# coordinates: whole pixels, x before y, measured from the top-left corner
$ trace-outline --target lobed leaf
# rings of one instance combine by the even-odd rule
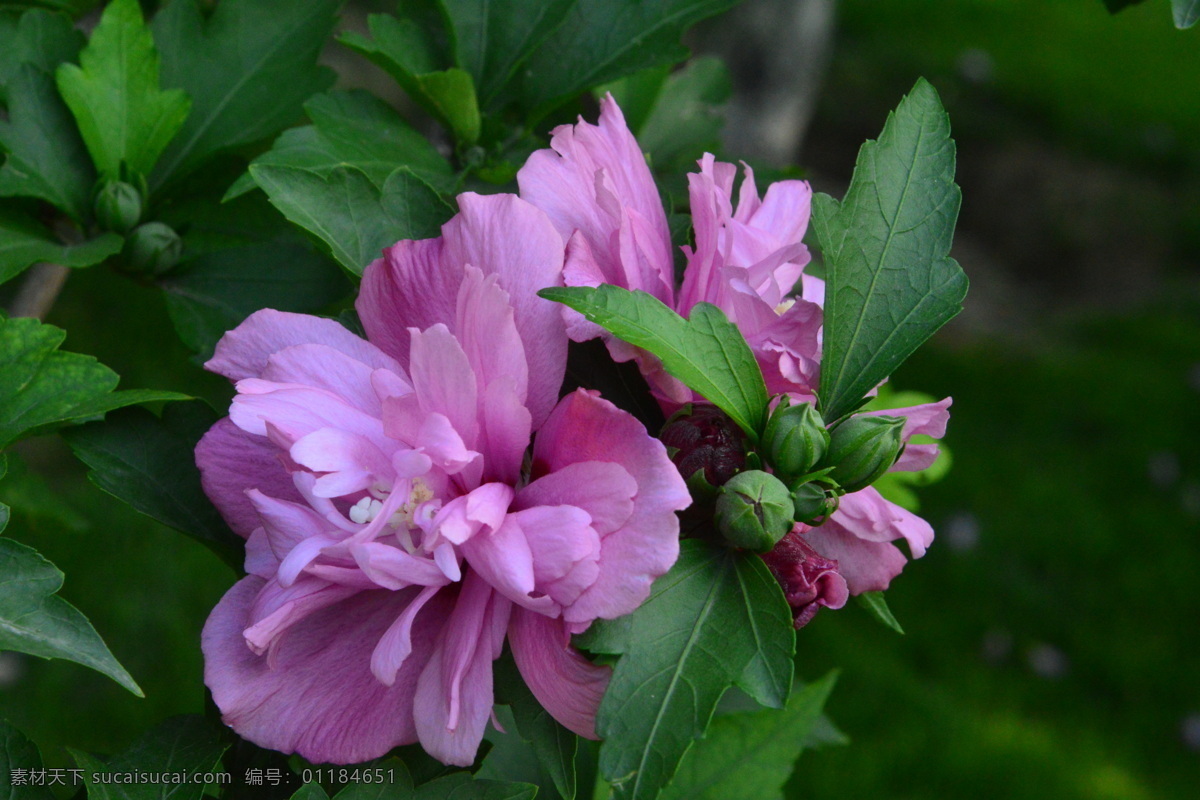
[[[0,284],[10,280],[36,262],[44,261],[70,267],[85,267],[94,265],[119,252],[123,245],[123,237],[113,233],[105,233],[91,240],[74,245],[66,245],[57,240],[45,227],[27,215],[10,208],[0,207]]]
[[[0,538],[0,603],[0,650],[14,650],[47,659],[64,659],[87,666],[108,676],[139,697],[143,696],[142,690],[115,658],[85,616],[64,599],[55,596],[63,584],[63,573],[33,549],[7,538]]]
[[[137,175],[147,176],[160,155],[185,122],[191,104],[187,95],[178,89],[165,91],[159,88],[159,60],[150,31],[145,24],[137,0],[114,0],[106,8],[86,47],[80,52],[80,66],[65,63],[57,69],[57,82],[61,95],[74,115],[84,141],[98,171],[107,178],[121,179],[123,166]]]
[[[31,780],[18,782],[18,770],[24,770],[26,778],[31,771],[43,769],[42,757],[36,744],[5,720],[0,719],[0,798],[7,800],[55,800],[54,792],[46,785],[33,785]]]
[[[150,181],[153,188],[188,173],[218,153],[268,139],[295,121],[305,100],[334,83],[333,71],[316,63],[336,19],[341,0],[222,0],[211,14],[203,15],[197,0],[173,0],[153,19],[153,35],[162,55],[162,84],[187,91],[193,107],[177,138],[165,152]]]
[[[46,73],[52,73],[60,63],[74,60],[85,41],[83,34],[77,30],[66,16],[38,8],[32,8],[19,15],[0,12],[0,100],[9,95],[7,88],[11,79],[23,64],[29,64]]]
[[[783,708],[791,686],[795,640],[790,611],[777,583],[759,557],[692,539],[681,542],[680,559],[667,574],[656,581],[650,598],[633,615],[611,622],[599,621],[576,641],[579,646],[594,652],[621,654],[597,716],[597,731],[604,740],[600,753],[600,772],[612,785],[617,799],[632,800],[655,798],[672,777],[688,749],[704,732],[720,697],[730,685],[737,684],[762,704]]]
[[[813,200],[813,226],[820,241],[827,273],[820,397],[824,418],[833,421],[853,410],[873,387],[880,383],[940,327],[960,312],[969,281],[957,263],[948,256],[962,195],[954,182],[955,150],[947,116],[932,85],[921,79],[889,117],[878,140],[866,142],[860,150],[850,187],[842,203],[820,193]]]
[[[628,343],[643,348],[659,358],[668,372],[724,411],[755,441],[762,430],[768,398],[763,376],[752,351],[737,327],[716,307],[706,303],[697,303],[687,321],[650,294],[605,284],[598,287],[555,287],[542,290],[539,295],[574,309]]]

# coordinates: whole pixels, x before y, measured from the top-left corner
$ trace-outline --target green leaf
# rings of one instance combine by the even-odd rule
[[[856,597],[857,602],[871,614],[878,621],[900,634],[905,634],[903,629],[890,610],[882,591],[874,591],[872,592],[864,592]]]
[[[194,453],[197,442],[219,417],[204,401],[167,404],[160,419],[142,408],[131,408],[111,415],[105,421],[92,423],[64,432],[64,437],[76,456],[90,468],[88,479],[102,490],[121,500],[140,512],[200,541],[236,570],[241,570],[244,550],[242,539],[230,530],[203,491]]]
[[[441,225],[452,216],[452,209],[442,201],[437,192],[406,168],[395,169],[379,190],[361,170],[339,166],[324,176],[306,169],[256,164],[250,168],[254,179],[266,192],[271,202],[292,222],[315,235],[328,246],[335,259],[354,274],[360,275],[367,265],[379,257],[383,249],[402,239],[428,238],[439,234]]]
[[[335,77],[331,70],[316,63],[336,19],[341,0],[222,0],[206,18],[195,0],[173,0],[153,21],[154,38],[162,55],[162,85],[184,89],[192,100],[191,114],[159,163],[150,184],[158,188],[173,177],[186,174],[217,153],[271,138],[298,118],[304,100],[331,85]]]
[[[519,0],[442,0],[454,31],[456,64],[471,74],[477,89],[480,105],[485,108],[492,107],[494,100],[501,98],[522,64],[562,22],[576,0],[554,0],[533,4]]]
[[[9,153],[0,172],[0,196],[40,197],[80,222],[90,215],[90,195],[96,178],[95,171],[70,113],[60,98],[52,77],[29,63],[17,69],[9,84],[8,122],[0,122],[0,149]]]
[[[177,331],[186,345],[204,356],[211,355],[218,340],[252,313],[263,308],[297,312],[314,312],[345,295],[349,288],[340,270],[327,258],[300,244],[269,242],[256,245],[208,253],[188,262],[159,284],[165,290],[168,310]]]
[[[108,676],[139,697],[144,695],[134,680],[117,661],[84,615],[56,594],[63,585],[64,574],[33,549],[7,538],[0,538],[0,600],[0,650],[14,650],[47,659],[64,659],[87,666]]]
[[[27,738],[7,721],[0,718],[0,798],[7,800],[56,800],[53,792],[47,785],[32,785],[28,779],[29,773],[43,768],[43,761],[37,745]],[[18,770],[23,770],[25,779],[19,783]]]
[[[107,233],[89,241],[74,245],[64,245],[39,223],[25,214],[10,208],[0,207],[0,284],[10,280],[18,275],[34,263],[44,261],[71,267],[85,267],[94,265],[119,252],[124,240],[118,234]]]
[[[92,780],[95,773],[181,773],[192,775],[212,772],[228,746],[228,740],[223,729],[197,714],[170,718],[149,731],[119,756],[104,760],[80,751],[69,749],[79,768],[83,769],[89,800],[200,800],[204,791],[204,782],[156,783],[99,783]],[[235,781],[243,776],[234,776]]]
[[[961,197],[954,180],[955,150],[947,116],[933,87],[922,78],[889,118],[878,141],[869,141],[861,148],[849,190],[841,203],[824,194],[814,197],[813,227],[820,241],[827,273],[820,397],[824,418],[833,421],[853,410],[871,389],[881,382],[939,328],[960,312],[969,282],[957,262],[948,257]]]
[[[19,16],[0,12],[0,99],[10,96],[6,87],[21,65],[30,64],[44,72],[51,73],[63,62],[74,60],[84,42],[84,35],[76,29],[67,17],[42,9],[29,9]]]
[[[474,83],[469,73],[460,68],[441,68],[422,28],[411,19],[399,19],[386,15],[370,15],[368,23],[372,39],[353,32],[342,34],[340,42],[365,56],[390,74],[411,97],[452,133],[459,144],[473,144],[480,136],[481,120]]]
[[[65,337],[64,330],[27,318],[0,319],[0,449],[22,436],[37,434],[64,424],[97,416],[124,406],[161,400],[189,399],[187,395],[149,390],[114,391],[119,376],[90,356],[57,350]]]
[[[671,778],[688,748],[703,733],[723,692],[735,683],[761,703],[783,708],[791,686],[795,640],[791,614],[778,583],[758,556],[694,540],[684,540],[676,566],[654,583],[651,597],[630,616],[611,622],[599,621],[575,642],[593,652],[621,654],[598,713],[597,731],[604,740],[600,754],[600,772],[613,785],[617,799],[636,800],[653,798]]]
[[[329,800],[329,796],[320,784],[315,782],[302,785],[296,792],[292,794],[290,800]]]
[[[185,93],[177,89],[165,91],[159,89],[159,61],[149,29],[145,26],[137,0],[114,0],[106,8],[87,45],[80,54],[81,66],[62,64],[57,71],[58,88],[75,117],[80,131],[98,171],[105,177],[120,179],[122,164],[138,175],[148,175],[163,150],[183,125],[189,111],[190,101]]]
[[[0,533],[2,533],[6,527],[10,518],[10,507],[0,501]],[[0,451],[0,481],[4,478],[7,473],[8,466],[7,461],[7,455]]]
[[[1172,0],[1172,8],[1175,25],[1179,29],[1186,29],[1192,27],[1200,18],[1200,0]]]
[[[755,441],[761,432],[768,398],[764,380],[754,355],[740,332],[717,307],[704,303],[697,303],[686,321],[656,298],[642,291],[632,291],[606,284],[595,288],[575,287],[558,287],[541,290],[539,296],[567,305],[628,343],[645,349],[659,358],[668,372],[724,411]]]
[[[560,724],[541,706],[527,686],[510,654],[506,652],[494,665],[494,675],[497,702],[510,706],[519,736],[531,745],[539,763],[550,777],[559,795],[565,800],[573,800],[576,796],[576,771],[575,762],[578,738]]]
[[[526,77],[522,93],[523,103],[530,110],[545,111],[577,93],[655,65],[677,63],[686,59],[689,51],[679,43],[683,32],[696,22],[732,8],[737,0],[578,0],[564,21],[529,59],[523,71]]]
[[[821,720],[822,709],[837,679],[837,672],[831,672],[820,680],[793,692],[785,709],[729,714],[715,719],[704,738],[688,752],[673,780],[658,800],[782,800],[782,789],[793,770],[796,760]]]
[[[411,796],[412,800],[533,800],[537,792],[537,787],[529,784],[478,779],[474,779],[468,772],[458,772],[419,786]]]
[[[455,188],[456,180],[451,165],[426,138],[414,129],[387,104],[363,90],[318,95],[305,103],[305,110],[314,125],[286,130],[269,150],[254,160],[253,164],[302,168],[325,177],[338,166],[353,167],[365,173],[377,187],[382,188],[388,176],[399,166],[408,167],[420,178],[441,191],[450,192]],[[248,173],[226,192],[225,202],[255,188],[253,177]]]
[[[724,121],[722,108],[732,94],[732,80],[723,61],[713,57],[696,58],[682,69],[661,82],[650,109],[635,131],[640,147],[649,154],[656,170],[684,171],[695,166],[694,162],[705,153],[717,150]],[[612,85],[614,95],[624,108],[624,92],[627,86],[635,92],[638,88],[630,83],[636,75]]]

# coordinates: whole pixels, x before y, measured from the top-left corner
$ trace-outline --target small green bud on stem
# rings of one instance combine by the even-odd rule
[[[173,268],[178,261],[182,251],[182,241],[173,229],[161,222],[147,222],[134,229],[127,238],[124,253],[125,261],[133,271],[156,275],[162,274]]]
[[[762,471],[749,470],[737,474],[722,486],[716,502],[716,524],[718,530],[728,544],[756,552],[768,552],[793,526],[794,506],[788,488],[774,476]]]
[[[105,180],[97,193],[94,204],[94,211],[97,223],[103,229],[124,235],[140,221],[143,211],[142,195],[133,185],[121,181]]]
[[[772,414],[763,433],[762,446],[764,454],[776,473],[787,478],[794,478],[810,471],[825,455],[830,443],[830,435],[821,416],[811,403],[791,405],[788,397],[784,396]]]
[[[904,445],[902,435],[905,419],[897,417],[858,415],[847,420],[833,429],[825,462],[834,468],[829,476],[847,493],[856,492],[868,486],[887,471],[896,461],[903,450]]]

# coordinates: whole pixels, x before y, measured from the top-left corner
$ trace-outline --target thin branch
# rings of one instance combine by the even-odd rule
[[[11,316],[16,317],[31,317],[42,320],[54,304],[70,272],[69,268],[61,265],[47,262],[40,262],[31,267],[11,305]]]

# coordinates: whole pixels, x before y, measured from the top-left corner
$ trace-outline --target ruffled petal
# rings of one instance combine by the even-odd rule
[[[264,494],[283,500],[303,501],[279,457],[279,450],[264,437],[249,434],[240,429],[227,417],[215,423],[198,443],[195,453],[196,463],[200,471],[202,487],[231,528],[241,536],[247,537],[261,524],[259,513],[245,493],[247,489],[258,489]]]
[[[807,532],[805,536],[809,545],[823,557],[837,561],[839,574],[844,578],[850,594],[857,595],[870,591],[882,591],[887,589],[892,579],[901,572],[907,560],[897,547],[889,543],[863,540],[830,519],[820,526]]]

